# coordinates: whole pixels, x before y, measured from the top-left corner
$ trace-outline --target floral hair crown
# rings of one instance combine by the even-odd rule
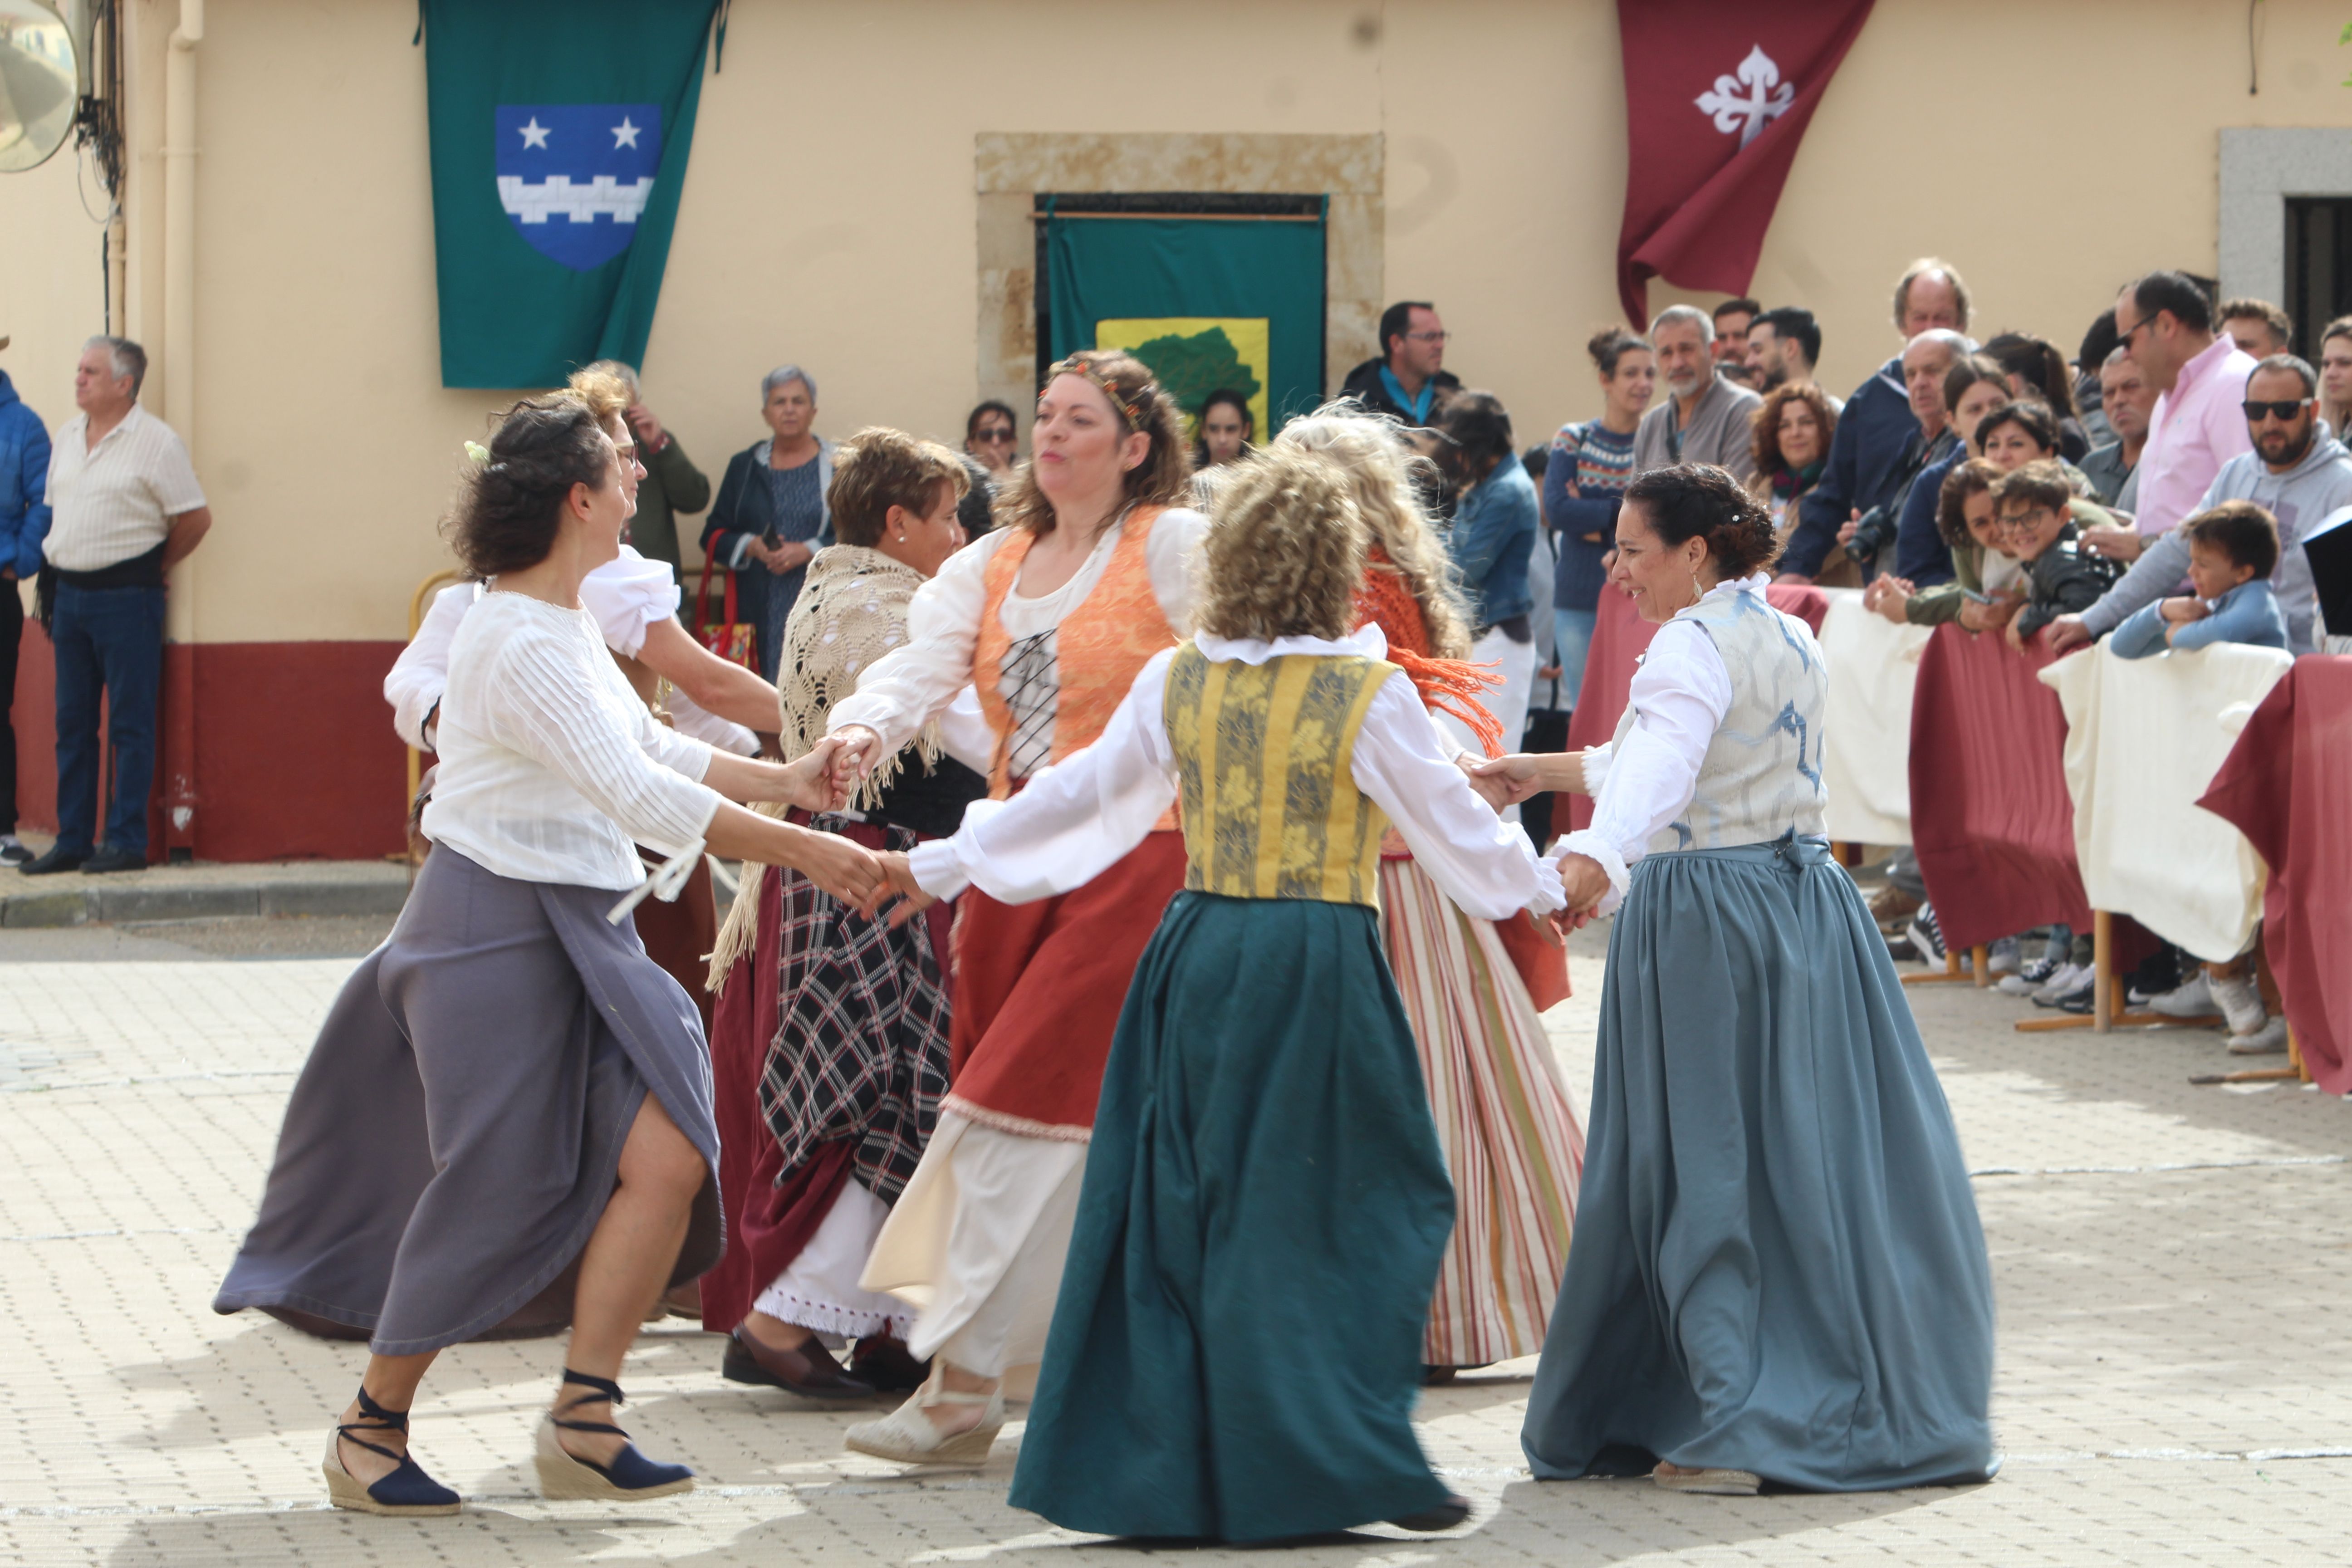
[[[1117,382],[1088,363],[1073,354],[1049,366],[1046,381],[1063,374],[1076,375],[1097,386],[1122,414],[1129,429],[1134,431],[1141,428],[1143,395],[1158,391],[1156,383],[1147,382],[1130,395],[1120,388]]]

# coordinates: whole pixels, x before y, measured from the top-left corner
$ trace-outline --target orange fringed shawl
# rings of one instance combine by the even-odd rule
[[[1388,660],[1397,665],[1413,683],[1426,707],[1454,715],[1477,734],[1488,757],[1502,755],[1502,725],[1478,700],[1480,692],[1503,683],[1492,667],[1430,657],[1430,640],[1420,605],[1403,574],[1392,568],[1384,551],[1375,544],[1370,553],[1370,563],[1355,598],[1359,625],[1379,624],[1388,641]]]

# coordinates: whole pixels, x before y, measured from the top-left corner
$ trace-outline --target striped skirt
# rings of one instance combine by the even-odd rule
[[[1564,1077],[1524,985],[1491,923],[1466,916],[1412,859],[1381,859],[1379,872],[1383,942],[1412,1030],[1435,1123],[1455,1193],[1456,1221],[1444,1254],[1424,1338],[1423,1361],[1432,1365],[1475,1366],[1536,1353],[1540,1348],[1566,1266],[1583,1157],[1584,1137]]]

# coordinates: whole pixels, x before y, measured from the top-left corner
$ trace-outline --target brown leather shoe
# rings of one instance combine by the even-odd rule
[[[1921,901],[1895,887],[1889,885],[1882,889],[1869,903],[1870,913],[1882,930],[1898,935],[1921,907]]]
[[[875,1393],[874,1385],[847,1374],[813,1334],[793,1349],[780,1349],[761,1343],[740,1325],[730,1336],[722,1362],[722,1376],[729,1381],[780,1388],[809,1398],[845,1401],[870,1398]]]
[[[850,1374],[883,1392],[908,1392],[921,1386],[929,1376],[930,1363],[915,1359],[904,1342],[887,1333],[865,1336],[857,1341],[851,1359]]]

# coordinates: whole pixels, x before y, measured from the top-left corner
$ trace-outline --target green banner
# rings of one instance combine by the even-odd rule
[[[1322,401],[1325,292],[1325,226],[1323,220],[1052,216],[1047,216],[1046,331],[1052,358],[1084,347],[1123,347],[1149,363],[1190,416],[1212,391],[1231,387],[1250,402],[1259,440]]]
[[[663,276],[689,151],[709,28],[719,0],[425,0],[430,134],[443,384],[451,387],[527,388],[559,384],[579,365],[607,356],[641,365]]]

